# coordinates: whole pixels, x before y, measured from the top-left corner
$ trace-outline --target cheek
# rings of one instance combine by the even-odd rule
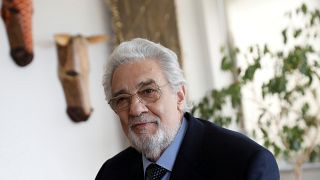
[[[178,110],[178,106],[176,96],[166,96],[163,100],[158,102],[151,107],[149,107],[149,110],[154,114],[160,118],[162,122],[167,124],[171,122],[166,122],[170,119],[177,116]]]
[[[155,105],[154,103],[153,105],[148,107],[149,111],[153,114],[158,117],[162,120],[166,118],[169,108],[170,109],[167,104],[164,103],[159,101],[159,103],[158,101]]]
[[[128,126],[128,118],[126,116],[119,114],[118,114],[122,128],[126,136],[127,136],[129,127]]]
[[[177,97],[174,95],[169,95],[171,96],[166,96],[162,103],[162,111],[166,114],[171,114],[176,112],[178,107]]]

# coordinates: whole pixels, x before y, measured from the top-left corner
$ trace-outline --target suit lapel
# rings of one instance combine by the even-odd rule
[[[133,170],[130,174],[132,175],[129,177],[130,179],[143,180],[144,178],[143,167],[141,159],[138,166],[137,164],[134,168],[131,169]],[[136,178],[133,178],[134,177]]]
[[[188,127],[184,138],[178,153],[170,178],[170,180],[181,179],[202,179],[201,177],[201,173],[199,172],[200,164],[202,161],[200,158],[201,153],[202,149],[201,148],[203,143],[202,143],[204,131],[204,127],[188,113],[185,113],[185,117],[188,123]]]
[[[141,153],[140,153],[131,147],[132,148],[134,152],[133,159],[128,162],[132,162],[129,166],[129,170],[127,175],[128,179],[137,180],[143,180],[144,178],[143,166],[142,162],[142,158]]]

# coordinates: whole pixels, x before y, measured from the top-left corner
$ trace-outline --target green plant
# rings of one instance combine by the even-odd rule
[[[239,124],[243,123],[244,117],[242,110],[242,102],[248,99],[243,96],[243,91],[251,91],[250,94],[254,94],[251,99],[258,112],[256,123],[257,127],[250,131],[251,135],[256,138],[262,140],[263,145],[273,151],[276,156],[284,158],[295,165],[295,169],[296,179],[301,179],[301,167],[303,163],[309,160],[314,160],[320,152],[320,60],[320,11],[317,9],[309,9],[304,3],[293,12],[287,14],[292,23],[281,32],[283,39],[283,44],[282,48],[278,50],[274,50],[266,44],[261,46],[257,45],[249,47],[247,51],[240,52],[237,48],[228,48],[232,50],[221,49],[224,56],[222,60],[221,68],[234,74],[238,72],[234,82],[231,85],[219,90],[213,90],[198,103],[191,112],[197,115],[212,120],[216,123],[223,126],[228,126],[233,120]],[[227,115],[223,114],[223,110],[230,101],[235,115]],[[236,63],[240,60],[244,60],[244,65],[239,67]],[[261,72],[267,72],[267,76],[263,77]],[[294,21],[299,21],[299,24],[295,24]],[[261,78],[264,82],[260,82]]]
[[[236,123],[241,125],[243,121],[243,116],[241,108],[241,90],[243,83],[241,77],[238,77],[238,69],[235,61],[236,57],[239,52],[238,48],[231,49],[229,52],[226,52],[226,49],[223,47],[220,52],[224,54],[221,65],[221,69],[225,71],[230,72],[233,76],[234,82],[228,86],[221,89],[214,89],[209,92],[196,106],[195,105],[190,113],[195,114],[202,118],[206,119],[211,120],[215,123],[220,126],[227,127],[233,122],[231,121],[236,121]],[[228,107],[229,103],[231,103],[231,107],[234,111],[236,115],[230,114],[226,114],[222,111]],[[245,130],[242,125],[241,130]]]

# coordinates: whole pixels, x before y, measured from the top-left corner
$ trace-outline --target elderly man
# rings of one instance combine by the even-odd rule
[[[96,180],[127,179],[135,179],[139,180],[148,179],[173,179],[183,180],[187,179],[246,180],[279,180],[279,172],[277,164],[273,156],[269,151],[243,135],[217,126],[207,121],[194,117],[186,111],[186,82],[179,66],[176,54],[163,46],[144,39],[137,38],[130,41],[121,43],[113,52],[107,64],[103,83],[107,99],[111,107],[118,116],[125,134],[132,145],[105,162],[96,176]]]

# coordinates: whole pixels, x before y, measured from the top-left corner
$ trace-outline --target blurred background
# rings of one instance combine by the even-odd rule
[[[151,1],[137,1],[136,6],[124,0],[112,0],[108,1],[100,0],[33,0],[33,7],[34,11],[32,19],[34,56],[33,62],[25,67],[20,67],[16,65],[10,56],[10,49],[4,23],[0,23],[0,180],[31,180],[50,179],[68,180],[72,179],[83,180],[94,179],[101,165],[109,158],[128,146],[117,118],[105,100],[102,84],[103,67],[114,45],[124,40],[134,37],[144,36],[149,39],[157,40],[175,50],[180,58],[180,62],[189,85],[188,97],[190,102],[196,105],[201,102],[204,96],[213,89],[220,89],[236,81],[232,73],[226,73],[220,68],[224,55],[220,50],[223,45],[229,50],[235,47],[242,51],[253,45],[266,43],[270,49],[280,49],[284,47],[282,30],[288,26],[288,18],[284,17],[287,12],[295,10],[304,3],[310,9],[320,9],[320,0],[184,0],[166,1],[170,10],[157,16],[150,14]],[[53,36],[58,33],[65,33],[89,35],[104,34],[109,37],[107,42],[88,46],[89,62],[89,91],[93,112],[87,121],[78,123],[72,122],[66,112],[67,106],[63,90],[58,78],[58,56]],[[309,180],[318,180],[320,176],[319,154],[315,154],[315,162],[303,161],[302,170],[302,179]],[[255,107],[243,96],[241,103],[245,120],[243,124],[250,131],[255,128],[256,119],[260,115],[253,111]],[[282,180],[295,179],[294,168],[295,162],[288,161],[282,155],[278,158]],[[159,17],[153,24],[164,25],[147,27],[148,20]],[[227,127],[241,131],[236,121]],[[319,58],[319,46],[315,46],[315,57]],[[257,141],[264,145],[263,137],[257,137]],[[313,148],[320,144],[319,140],[315,142]],[[227,113],[235,113],[230,107]],[[243,89],[242,94],[251,93]],[[246,134],[254,139],[251,132]],[[147,34],[134,34],[138,31]],[[317,125],[320,117],[316,115]],[[141,30],[145,25],[148,30]],[[273,153],[276,146],[271,146]],[[243,66],[239,60],[238,67]],[[315,139],[320,138],[316,132]],[[130,20],[133,15],[135,21]],[[314,38],[317,44],[319,39]]]

